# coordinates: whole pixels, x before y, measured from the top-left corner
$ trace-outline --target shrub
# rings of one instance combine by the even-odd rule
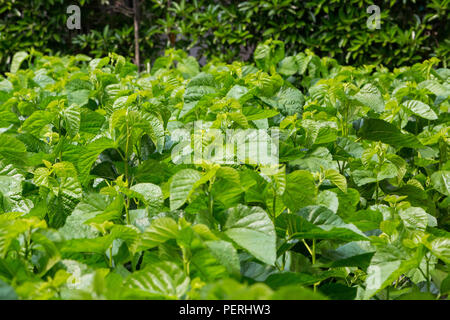
[[[444,299],[449,292],[449,172],[448,149],[449,69],[440,67],[436,58],[392,71],[381,66],[345,67],[328,57],[320,58],[309,51],[286,57],[282,42],[268,41],[255,48],[255,64],[211,62],[202,67],[183,51],[170,49],[154,63],[149,73],[137,74],[135,66],[116,53],[97,60],[82,55],[54,57],[18,52],[14,57],[9,74],[0,83],[0,283],[8,298],[35,299],[138,299],[142,298],[215,299]],[[203,154],[212,147],[220,149],[216,133],[236,129],[278,132],[278,165],[247,161],[240,164],[226,164],[204,157],[193,162],[176,163],[173,155]],[[270,142],[266,136],[248,136],[243,143]],[[192,122],[202,120],[201,130],[193,131]],[[180,138],[179,130],[187,130],[187,136]]]

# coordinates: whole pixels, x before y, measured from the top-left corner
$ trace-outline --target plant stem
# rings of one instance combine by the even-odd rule
[[[209,199],[209,211],[210,219],[214,218],[213,217],[213,212],[214,200],[211,192],[208,193]]]
[[[184,271],[187,276],[189,276],[190,272],[190,268],[189,263],[190,265],[189,259],[187,257],[188,251],[187,253],[187,248],[185,248],[184,246],[180,249],[182,249],[183,267]]]
[[[312,253],[311,251],[312,259],[312,265],[315,265],[316,263],[316,239],[313,239],[312,242]],[[315,292],[317,291],[317,287],[320,283],[320,281],[315,283],[314,283],[313,287],[313,291]]]
[[[129,201],[128,197],[125,197],[125,206],[126,216],[127,224],[132,224],[130,223],[129,208],[128,210],[129,205]]]
[[[282,256],[282,262],[281,271],[284,271],[285,267],[286,259],[286,252],[284,252]]]
[[[303,238],[302,241],[310,254],[311,254],[312,260],[312,264],[313,266],[316,262],[316,239],[313,239],[312,246],[312,250],[311,248],[306,242]],[[317,287],[320,283],[320,281],[313,285],[313,289],[315,293],[317,291]]]
[[[376,184],[376,197],[375,201],[377,205],[379,202],[379,182],[377,179]]]
[[[129,140],[130,134],[128,120],[128,111],[127,109],[126,120],[126,140],[125,153],[124,160],[125,172],[125,176],[127,187],[129,187],[128,182],[129,184],[128,169],[128,156]]]
[[[109,250],[109,265],[112,269],[113,266],[112,253],[112,244]]]
[[[311,256],[312,254],[312,264],[314,265],[316,262],[316,239],[313,239],[312,246],[312,251]]]
[[[426,256],[426,270],[427,286],[427,291],[430,292],[431,287],[430,276],[429,263],[429,259],[426,255],[425,258]]]
[[[140,71],[140,58],[139,37],[139,4],[138,6],[139,1],[137,0],[133,0],[133,17],[134,27],[135,57],[135,64],[137,65],[138,71],[139,73]]]
[[[25,259],[28,259],[29,251],[31,244],[31,228],[30,228],[25,236]]]
[[[276,210],[276,194],[274,190],[273,200],[272,213],[271,219],[272,217],[272,222],[275,222],[276,212],[275,214]]]
[[[208,191],[209,202],[208,204],[209,218],[211,223],[215,222],[214,221],[214,199],[212,193],[212,186],[214,182],[214,180],[210,180],[209,182]]]
[[[304,239],[302,239],[302,241],[307,249],[308,251],[311,255],[312,257],[312,250],[311,249]]]

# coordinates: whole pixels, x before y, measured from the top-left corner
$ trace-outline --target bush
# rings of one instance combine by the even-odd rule
[[[357,299],[444,299],[449,292],[450,235],[449,204],[449,68],[439,68],[436,58],[391,71],[381,66],[343,67],[330,57],[321,58],[308,51],[286,57],[283,42],[273,40],[261,44],[255,49],[254,65],[238,61],[229,64],[215,60],[202,67],[183,51],[171,49],[155,61],[149,73],[136,73],[136,66],[117,54],[95,60],[83,55],[56,57],[21,52],[15,55],[8,76],[0,80],[0,280],[4,298],[39,299]],[[232,130],[250,132],[238,146],[271,145],[273,136],[278,139],[278,164],[257,162],[253,152],[228,164],[218,162],[221,148],[230,149],[217,137]],[[192,121],[201,121],[201,127],[193,131]]]
[[[140,49],[144,63],[155,60],[167,47],[182,49],[196,48],[195,52],[209,59],[216,57],[230,62],[239,55],[245,61],[249,59],[258,43],[269,38],[284,41],[287,54],[294,54],[309,49],[320,55],[335,58],[342,64],[360,65],[381,63],[391,67],[412,64],[434,56],[440,58],[446,66],[449,54],[448,25],[448,0],[375,2],[381,7],[381,29],[372,31],[367,28],[366,23],[369,16],[365,9],[374,2],[368,0],[296,1],[292,0],[280,1],[214,1],[153,1],[142,1],[140,25]],[[67,31],[65,24],[67,18],[66,7],[73,2],[64,0],[38,1],[5,1],[0,13],[0,70],[6,71],[15,52],[32,48],[48,53],[78,54],[82,53],[100,57],[112,51],[125,56],[134,56],[132,13],[126,7],[128,1],[111,1],[109,5],[100,1],[86,0],[80,2],[82,14],[82,31]]]

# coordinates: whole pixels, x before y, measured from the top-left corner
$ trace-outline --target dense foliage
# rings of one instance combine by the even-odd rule
[[[282,41],[266,41],[255,49],[254,64],[212,62],[200,68],[196,60],[179,50],[169,50],[155,61],[149,73],[137,74],[135,66],[115,53],[99,60],[81,56],[52,57],[20,52],[14,56],[10,71],[0,82],[0,292],[4,298],[40,299],[370,299],[446,299],[450,290],[450,222],[448,214],[450,185],[449,148],[449,69],[439,67],[437,58],[392,71],[379,66],[343,67],[331,58],[320,58],[309,51],[286,57]],[[217,130],[254,128],[279,130],[279,165],[270,167],[256,164],[222,165],[208,161],[191,164],[175,164],[171,153],[186,141],[174,138],[176,129],[187,128],[194,120],[204,120],[204,145],[190,145],[194,148],[206,148],[215,141],[207,136],[209,127]]]
[[[355,0],[310,0],[306,1],[288,0],[263,1],[257,0],[242,1],[238,0],[214,1],[146,0],[140,2],[140,26],[139,39],[142,62],[153,61],[167,48],[184,49],[195,46],[199,49],[198,53],[210,59],[216,57],[231,62],[239,55],[244,59],[248,59],[258,43],[269,38],[281,40],[286,43],[286,52],[293,55],[308,49],[321,56],[328,56],[336,59],[341,63],[357,65],[382,63],[391,67],[413,64],[436,55],[446,65],[449,54],[448,0],[423,1],[419,0],[389,1]],[[82,0],[77,3],[81,9],[81,30],[70,30],[66,29],[67,7],[75,2],[70,0],[0,0],[0,71],[7,71],[13,55],[16,51],[34,49],[45,53],[84,54],[99,57],[115,52],[127,57],[134,57],[132,1],[116,0]],[[370,30],[366,25],[371,14],[366,9],[373,4],[379,5],[381,12],[380,29]]]

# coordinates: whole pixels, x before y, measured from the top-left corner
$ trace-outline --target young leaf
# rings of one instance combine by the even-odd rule
[[[341,191],[346,192],[347,192],[347,183],[346,178],[337,171],[332,169],[329,169],[325,171],[325,178],[329,180],[338,187]]]
[[[142,270],[135,272],[127,278],[126,283],[128,287],[137,289],[149,297],[157,298],[179,299],[188,291],[190,280],[180,268],[173,262],[166,261],[148,266]]]
[[[313,177],[311,173],[305,170],[297,170],[287,175],[286,180],[286,187],[285,191],[283,195],[283,201],[289,209],[290,208],[292,211],[296,211],[302,207],[315,203],[316,192],[316,188]]]
[[[435,112],[426,104],[420,101],[416,100],[409,100],[402,103],[403,104],[401,105],[414,114],[426,119],[431,120],[435,120],[438,118]]]
[[[276,259],[276,240],[274,226],[267,213],[259,207],[249,207],[239,204],[238,206],[227,210],[227,220],[224,226],[224,233],[240,246],[252,254],[258,259],[268,264],[273,265]]]
[[[12,60],[10,70],[11,73],[17,73],[18,69],[19,71],[20,66],[25,59],[29,56],[27,52],[21,51],[16,53],[15,53]]]
[[[80,180],[82,184],[87,184],[90,179],[90,171],[93,164],[96,160],[99,155],[105,150],[109,148],[114,148],[115,146],[114,142],[107,138],[101,138],[92,142],[84,147],[79,159],[78,166]]]
[[[357,133],[359,137],[367,140],[374,141],[378,141],[398,147],[423,148],[423,146],[415,136],[411,134],[407,133],[403,133],[392,124],[380,119],[373,119],[367,118],[362,120],[362,125]]]
[[[193,191],[194,186],[197,181],[201,179],[201,175],[198,171],[191,169],[185,169],[178,172],[172,177],[172,181],[170,185],[170,209],[175,210],[181,207],[187,200],[189,196]]]

